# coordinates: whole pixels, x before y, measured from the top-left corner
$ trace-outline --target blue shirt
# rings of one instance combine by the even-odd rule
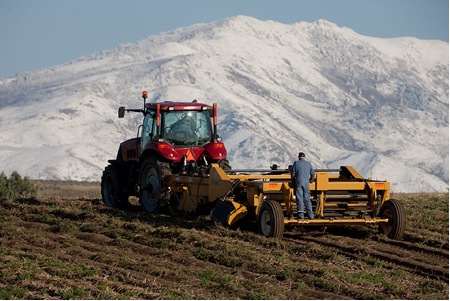
[[[294,162],[291,175],[294,180],[296,187],[300,186],[304,188],[305,190],[309,191],[309,182],[313,182],[315,174],[313,169],[311,163],[303,159],[302,160],[296,161]]]

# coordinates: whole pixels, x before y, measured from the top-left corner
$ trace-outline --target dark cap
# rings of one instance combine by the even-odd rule
[[[302,152],[301,151],[298,155],[299,158],[305,158],[305,154]]]

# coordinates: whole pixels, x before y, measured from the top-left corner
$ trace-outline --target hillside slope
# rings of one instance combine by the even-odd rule
[[[135,44],[122,45],[114,49],[93,54],[69,63],[38,71],[22,73],[0,81],[0,164],[6,173],[16,170],[33,178],[83,180],[98,181],[107,160],[115,157],[119,142],[135,136],[140,116],[118,120],[116,110],[119,105],[139,108],[141,104],[139,97],[142,90],[148,90],[151,101],[169,100],[215,102],[219,105],[219,130],[226,144],[232,166],[254,168],[277,164],[285,167],[292,163],[299,151],[304,151],[316,168],[336,168],[342,165],[352,165],[364,176],[393,181],[393,191],[448,191],[448,43],[437,41],[424,41],[413,38],[381,39],[367,37],[323,20],[312,23],[301,22],[289,25],[240,16],[208,24],[199,24],[152,36]]]

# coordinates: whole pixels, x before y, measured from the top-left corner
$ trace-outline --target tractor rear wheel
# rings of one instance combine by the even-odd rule
[[[380,218],[388,218],[388,222],[380,224],[381,231],[389,238],[396,240],[402,240],[404,235],[406,224],[406,216],[403,204],[399,201],[394,199],[390,199],[385,202],[382,207],[380,211]]]
[[[259,232],[266,237],[282,238],[284,230],[284,218],[281,206],[278,202],[271,200],[267,200],[262,203],[257,219],[258,227]]]
[[[161,178],[159,168],[157,162],[152,157],[146,158],[141,166],[140,173],[140,183],[142,191],[141,192],[140,201],[145,210],[149,212],[153,212],[157,210],[160,204],[161,186]]]
[[[120,177],[117,168],[109,164],[105,169],[102,176],[101,181],[101,193],[102,199],[106,206],[115,208],[124,207],[128,204],[128,196],[123,190],[120,181]]]

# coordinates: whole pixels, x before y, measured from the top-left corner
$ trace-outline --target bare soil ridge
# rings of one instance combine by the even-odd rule
[[[307,229],[293,228],[287,229],[283,240],[267,239],[253,232],[252,224],[240,229],[229,229],[213,223],[206,217],[176,217],[165,215],[149,215],[136,204],[126,211],[105,207],[101,201],[97,184],[44,186],[41,182],[38,197],[33,199],[0,200],[0,299],[316,299],[449,299],[448,282],[448,194],[418,194],[396,195],[405,203],[408,216],[406,237],[404,241],[392,241],[379,234],[377,227],[344,227]],[[422,215],[414,215],[420,206]]]

